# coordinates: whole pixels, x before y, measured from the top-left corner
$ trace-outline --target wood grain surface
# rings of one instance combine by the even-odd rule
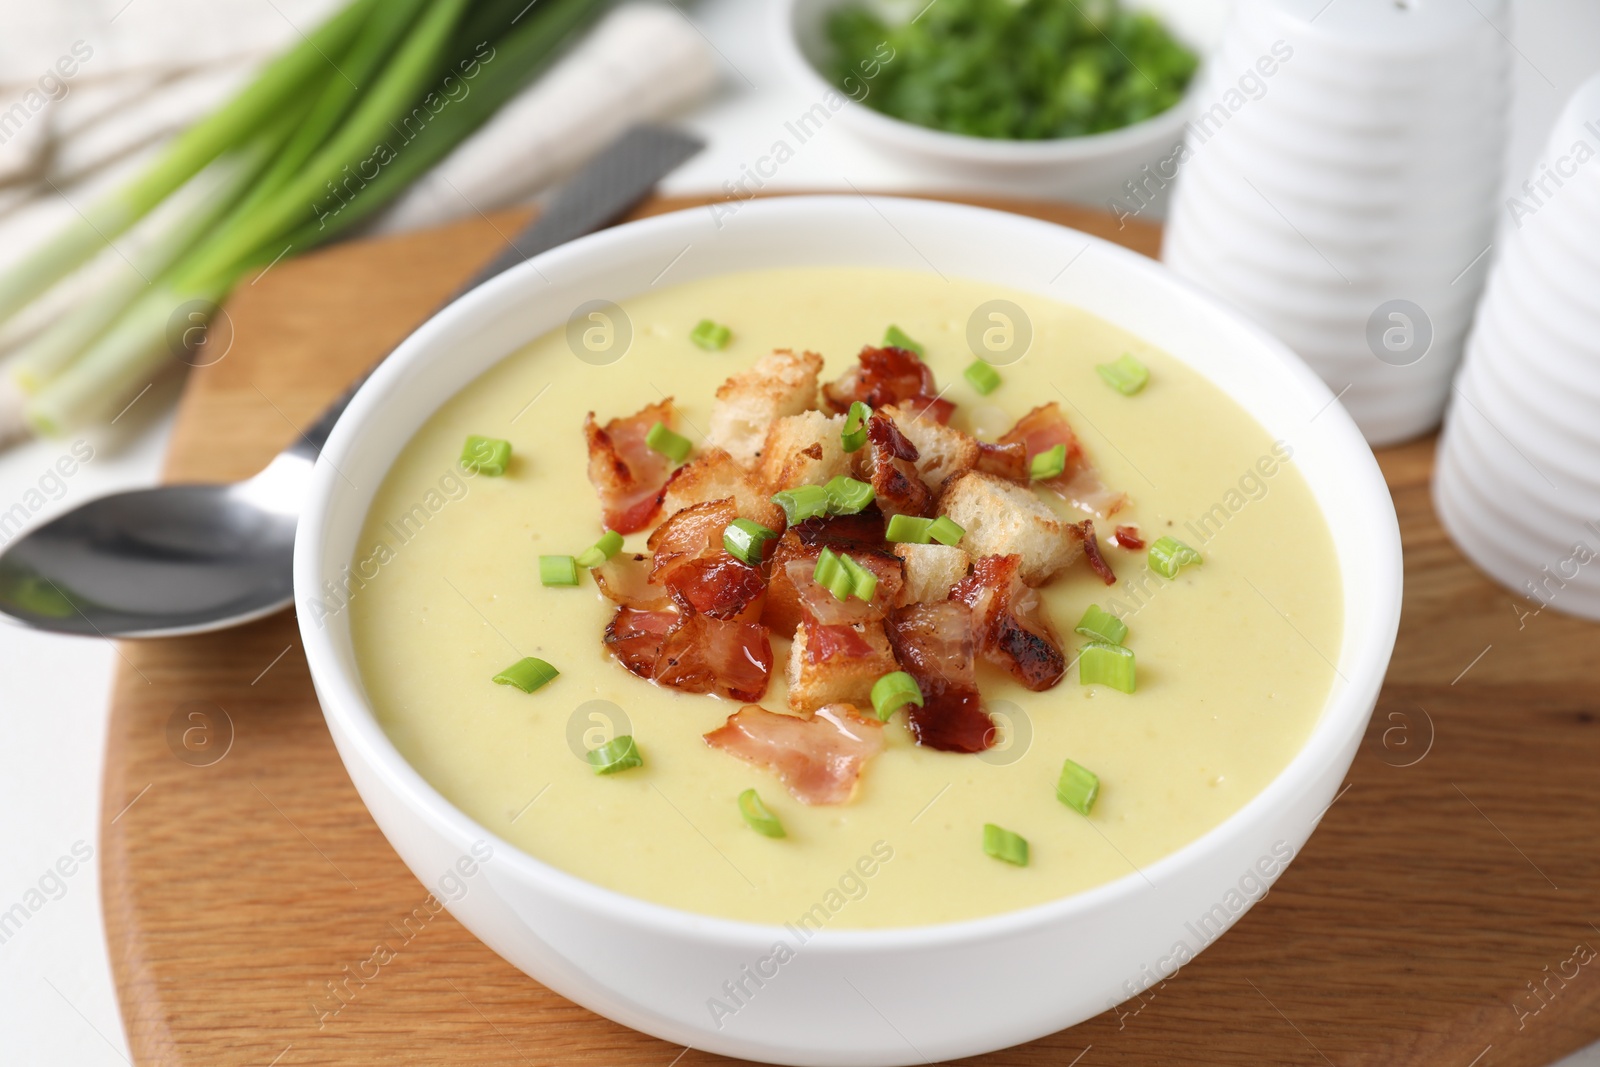
[[[1470,567],[1440,531],[1427,491],[1434,444],[1424,440],[1380,455],[1402,519],[1407,583],[1399,643],[1378,709],[1344,789],[1299,858],[1263,901],[1192,965],[1115,1011],[1030,1045],[983,1057],[991,1065],[1131,1064],[1543,1065],[1600,1037],[1600,836],[1594,832],[1600,799],[1600,628],[1556,614],[1519,615],[1520,601]],[[136,1064],[263,1065],[434,1064],[689,1067],[719,1059],[635,1033],[567,1002],[509,966],[439,911],[374,826],[340,765],[314,698],[293,620],[287,613],[226,634],[123,645],[110,719],[102,824],[102,878],[108,936],[124,1021]],[[229,303],[235,338],[229,355],[190,378],[165,471],[170,480],[229,480],[251,474],[494,251],[522,219],[516,212],[428,233],[346,245],[276,267]],[[1154,255],[1158,232],[1061,205],[1009,204],[1010,208],[1087,229]],[[367,963],[380,943],[393,955],[381,968]],[[684,205],[657,200],[645,214]]]

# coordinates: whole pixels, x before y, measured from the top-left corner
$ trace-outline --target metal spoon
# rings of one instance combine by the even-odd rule
[[[0,555],[0,614],[32,627],[61,633],[107,637],[153,637],[195,633],[235,626],[278,611],[291,602],[291,561],[298,514],[319,452],[358,386],[359,381],[255,477],[230,485],[172,485],[115,494],[86,503],[19,538]],[[671,129],[641,125],[627,133],[578,172],[531,225],[512,240],[512,246],[469,281],[456,296],[539,253],[605,226],[643,199],[662,177],[703,148],[703,141]]]

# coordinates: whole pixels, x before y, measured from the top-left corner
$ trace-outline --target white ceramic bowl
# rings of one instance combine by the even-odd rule
[[[1184,129],[1203,78],[1198,71],[1185,98],[1167,111],[1122,129],[1078,137],[1031,141],[984,138],[949,133],[902,121],[846,98],[838,114],[842,122],[862,140],[901,159],[916,163],[979,189],[1098,202],[1123,192],[1123,183],[1138,178],[1144,165],[1154,168],[1171,157],[1184,138]],[[819,72],[830,54],[823,21],[832,9],[862,0],[777,0],[772,8],[774,46],[783,71],[810,101],[820,100],[839,90]],[[1178,38],[1202,56],[1219,36],[1228,4],[1214,0],[1146,0],[1130,5],[1159,15]]]
[[[1270,336],[1144,257],[1077,232],[1026,218],[950,204],[850,196],[784,198],[747,203],[719,222],[708,210],[685,211],[606,230],[540,256],[459,299],[414,333],[365,384],[334,431],[316,471],[296,544],[295,590],[303,605],[348,565],[373,494],[404,443],[445,400],[503,357],[564,322],[575,307],[599,295],[617,301],[650,288],[665,263],[674,263],[672,281],[766,267],[839,264],[900,268],[977,278],[1079,305],[1145,338],[1208,377],[1286,443],[1331,526],[1345,583],[1340,678],[1304,748],[1266,789],[1213,831],[1137,873],[1042,906],[962,923],[882,931],[825,929],[813,936],[741,1012],[714,1024],[707,1000],[791,935],[782,927],[719,920],[646,903],[581,881],[503,842],[455,808],[407,764],[380,728],[364,693],[345,616],[299,612],[304,648],[333,739],[372,816],[406,863],[430,887],[476,845],[493,853],[449,910],[503,957],[559,993],[614,1020],[681,1045],[774,1063],[890,1065],[968,1056],[1040,1037],[1102,1012],[1166,969],[1176,941],[1193,942],[1185,927],[1213,909],[1278,848],[1298,852],[1340,784],[1369,720],[1392,648],[1400,609],[1401,563],[1396,517],[1378,467],[1356,428],[1315,375]]]

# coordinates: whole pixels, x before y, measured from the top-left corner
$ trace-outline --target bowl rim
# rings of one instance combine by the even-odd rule
[[[842,113],[866,131],[925,154],[973,163],[1005,165],[1062,164],[1099,159],[1144,146],[1170,136],[1178,136],[1188,122],[1204,85],[1205,50],[1189,40],[1183,41],[1202,59],[1182,97],[1172,107],[1135,123],[1112,130],[1070,137],[1030,140],[979,137],[940,130],[896,118],[863,105],[823,77],[800,47],[794,29],[794,15],[799,5],[814,0],[780,0],[769,9],[770,35],[776,44],[779,61],[794,85],[806,87],[809,96],[820,100],[833,93],[843,99]]]
[[[951,947],[1024,934],[1032,929],[1081,916],[1167,882],[1175,885],[1243,827],[1264,817],[1314,780],[1322,766],[1363,734],[1386,672],[1400,618],[1402,569],[1398,521],[1382,472],[1355,423],[1315,372],[1264,329],[1146,256],[1098,237],[1050,222],[984,207],[918,198],[893,198],[934,215],[984,217],[1052,237],[1064,232],[1124,264],[1257,341],[1257,357],[1281,363],[1283,372],[1324,406],[1317,423],[1350,457],[1342,467],[1349,488],[1371,510],[1381,548],[1361,576],[1374,589],[1368,626],[1339,650],[1352,673],[1330,689],[1315,725],[1293,757],[1261,791],[1208,831],[1149,864],[1099,885],[1020,910],[933,924],[872,929],[821,929],[806,941],[807,950],[820,955]],[[741,947],[768,946],[789,932],[783,925],[724,918],[651,902],[587,881],[533,855],[478,823],[427,782],[393,745],[366,700],[357,675],[340,665],[331,627],[321,629],[300,611],[299,630],[316,692],[344,763],[348,744],[412,814],[448,840],[487,841],[514,875],[575,908],[660,935]],[[358,443],[364,423],[380,416],[387,390],[401,385],[410,365],[444,358],[451,329],[520,291],[536,292],[541,275],[561,272],[569,263],[626,256],[635,239],[697,224],[704,209],[692,207],[602,230],[540,254],[452,301],[406,338],[364,382],[332,433],[315,467],[294,546],[294,589],[297,602],[319,590],[330,502],[344,491],[338,469]],[[872,199],[851,195],[800,195],[760,198],[743,205],[752,216],[801,217]],[[348,625],[348,613],[340,613],[333,626]]]

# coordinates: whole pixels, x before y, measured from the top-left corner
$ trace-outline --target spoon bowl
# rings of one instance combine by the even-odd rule
[[[37,629],[84,636],[157,637],[194,633],[238,625],[280,610],[292,600],[291,565],[299,505],[313,465],[311,459],[291,452],[280,456],[256,477],[232,485],[175,485],[118,493],[89,502],[26,534],[0,558],[0,613]]]

